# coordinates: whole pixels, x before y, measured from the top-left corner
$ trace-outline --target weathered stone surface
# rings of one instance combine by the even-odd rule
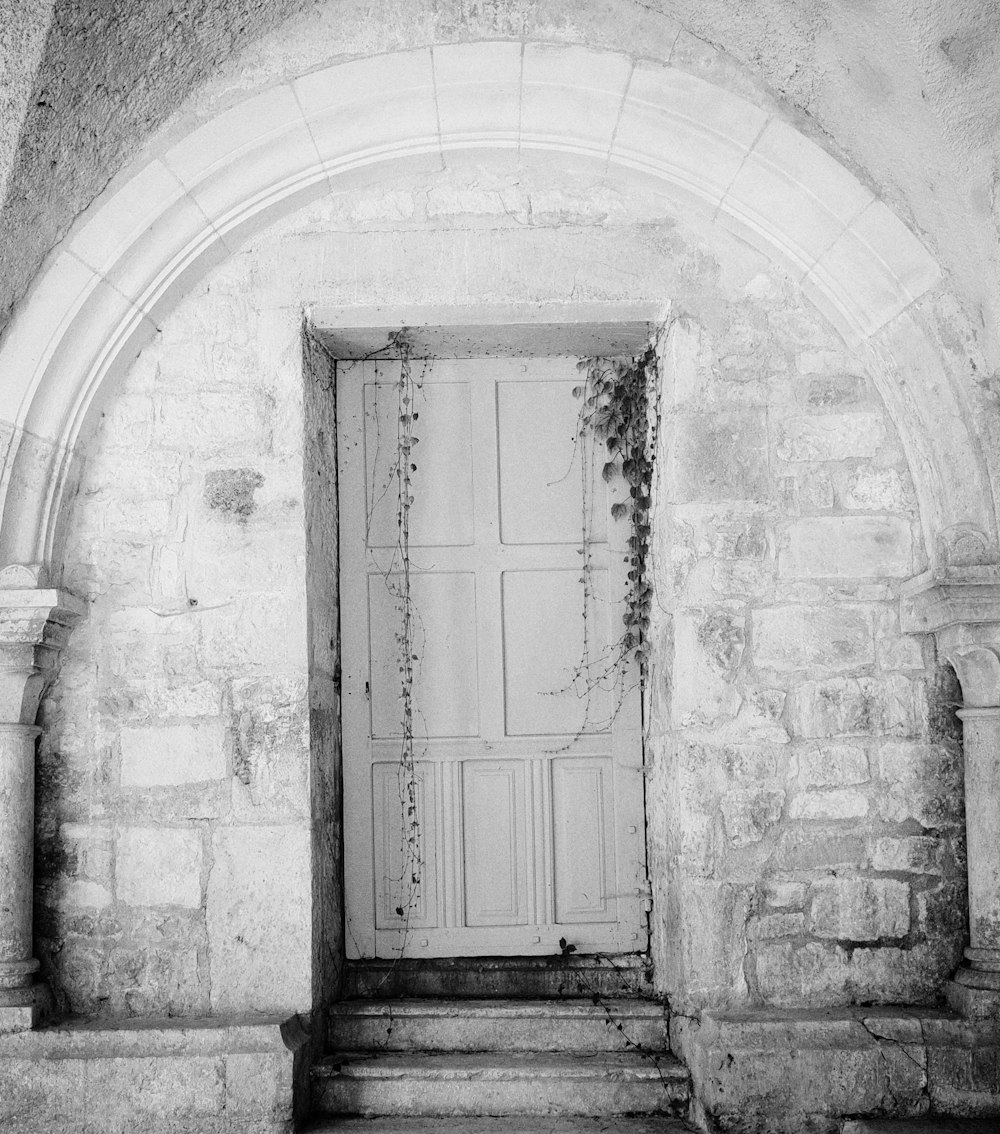
[[[805,930],[805,915],[801,912],[789,912],[764,915],[756,918],[750,925],[750,934],[757,939],[772,939],[786,937],[797,936]]]
[[[226,1134],[237,1129],[248,1134],[276,1134],[292,1126],[294,1068],[305,1037],[291,1025],[283,1029],[290,1042],[286,1048],[277,1020],[256,1023],[201,1019],[187,1025],[179,1021],[146,1021],[103,1028],[92,1024],[46,1028],[16,1044],[11,1036],[0,1039],[0,1128],[31,1134],[74,1134],[79,1131],[121,1134],[139,1129],[165,1134]]]
[[[797,819],[842,819],[863,817],[868,814],[869,804],[867,796],[861,791],[849,789],[824,791],[813,791],[794,796],[789,805],[789,817]]]
[[[884,938],[897,939],[906,935],[910,925],[910,887],[904,883],[882,879],[830,879],[815,883],[812,888],[811,930],[819,937],[853,941],[876,941]]]
[[[880,813],[885,819],[900,823],[913,818],[924,827],[935,828],[956,823],[962,815],[962,765],[955,753],[942,746],[916,742],[885,742],[879,750],[879,773],[884,793],[879,806]]]
[[[797,771],[799,783],[805,788],[850,786],[865,783],[871,778],[867,751],[859,745],[849,744],[823,744],[809,747],[797,753]]]
[[[837,461],[852,457],[870,456],[877,451],[885,437],[885,429],[881,415],[857,412],[846,414],[811,414],[778,422],[776,453],[782,459],[788,461]]]
[[[842,499],[845,508],[877,512],[903,513],[907,505],[906,490],[902,476],[896,468],[881,468],[870,465],[862,465],[853,472],[847,480]]]
[[[800,907],[805,903],[809,887],[803,882],[783,882],[769,881],[765,887],[765,896],[769,905],[778,908]]]
[[[201,875],[203,854],[201,833],[196,829],[156,828],[124,828],[118,835],[115,860],[116,890],[120,900],[133,906],[153,906],[176,905],[195,908],[200,907],[202,899]]]
[[[674,620],[674,636],[676,653],[685,659],[684,665],[676,668],[672,690],[673,708],[678,724],[682,727],[694,724],[710,725],[725,717],[734,715],[740,703],[739,695],[732,682],[732,676],[742,656],[745,632],[741,618],[726,611],[691,610],[676,613]]]
[[[733,845],[739,847],[759,842],[767,832],[780,818],[786,793],[779,789],[732,790],[723,798],[722,807],[728,838]]]
[[[234,805],[237,813],[258,816],[309,816],[309,728],[306,680],[298,677],[277,677],[234,681],[232,686]]]
[[[912,535],[908,520],[895,516],[824,516],[799,519],[786,528],[778,555],[779,574],[784,577],[813,578],[863,578],[878,577],[903,578],[912,574]]]
[[[222,690],[213,682],[184,680],[168,683],[159,678],[151,678],[147,675],[134,675],[133,680],[125,680],[106,692],[101,700],[100,708],[117,719],[124,719],[136,722],[155,720],[160,732],[165,718],[216,718],[221,712]]]
[[[725,1003],[740,997],[742,963],[744,950],[743,928],[749,914],[752,887],[698,878],[681,880],[678,912],[694,931],[684,936],[666,974],[668,984],[674,984],[673,996],[677,1005],[692,1004],[696,1001]]]
[[[880,668],[884,670],[903,670],[920,671],[925,668],[924,649],[927,642],[918,635],[900,633],[898,610],[890,609],[882,609],[876,616],[876,628],[875,632],[878,661]]]
[[[914,735],[919,727],[915,688],[905,677],[893,676],[883,680],[868,678],[833,678],[822,681],[802,681],[794,691],[791,727],[794,734],[801,737],[866,736],[885,734],[900,736]]]
[[[900,838],[886,837],[880,838],[875,841],[872,853],[872,865],[875,870],[925,874],[939,874],[941,870],[942,843],[939,839],[923,836],[909,836]]]
[[[857,832],[841,833],[830,833],[828,827],[824,832],[808,827],[787,831],[781,838],[777,858],[778,865],[784,870],[840,870],[844,868],[859,869],[865,865],[868,856],[865,838]],[[831,818],[827,815],[818,816],[806,815],[805,818]]]
[[[831,474],[822,468],[812,468],[802,474],[798,483],[798,505],[805,512],[826,510],[833,507],[836,499]]]
[[[806,399],[808,405],[821,409],[826,409],[855,404],[863,400],[866,392],[866,384],[864,378],[847,374],[835,374],[810,379],[808,383]],[[808,353],[800,356],[800,367],[804,373],[809,373],[812,367],[823,369],[826,365],[814,354]],[[834,365],[843,360],[843,355],[834,360]]]
[[[674,441],[670,451],[677,501],[714,500],[765,500],[770,486],[763,412],[752,409],[728,409],[710,414],[680,413],[674,425]]]
[[[209,877],[206,904],[212,986],[212,1011],[307,1011],[311,1003],[311,968],[312,960],[311,841],[308,826],[245,826],[217,829],[212,838],[213,863]]]
[[[182,724],[141,728],[124,728],[121,733],[122,763],[122,785],[129,787],[145,787],[196,783],[224,778],[227,768],[224,725],[221,718],[215,717]]]
[[[755,610],[753,616],[753,658],[756,666],[783,672],[800,672],[807,669],[838,671],[852,670],[874,662],[875,656],[871,617],[867,612],[843,608],[815,608],[800,606],[783,606]]]

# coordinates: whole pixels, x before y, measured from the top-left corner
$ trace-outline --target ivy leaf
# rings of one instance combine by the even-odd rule
[[[627,515],[628,509],[627,505],[623,502],[617,502],[611,505],[611,515],[614,520],[619,520],[623,518]]]
[[[602,469],[602,477],[605,483],[610,483],[613,479],[615,475],[616,469],[614,462],[610,461],[605,463]]]

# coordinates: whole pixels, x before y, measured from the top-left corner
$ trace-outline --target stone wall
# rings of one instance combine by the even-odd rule
[[[70,1010],[113,1015],[195,1015],[229,1011],[309,1009],[311,1001],[311,813],[302,455],[302,370],[297,315],[263,309],[238,275],[221,276],[186,303],[136,365],[102,417],[75,510],[65,585],[92,600],[91,615],[70,646],[59,682],[44,707],[45,735],[39,756],[37,937],[44,966]]]
[[[301,315],[306,306],[666,300],[678,318],[667,348],[657,503],[657,659],[651,691],[649,806],[658,984],[681,1012],[717,1005],[930,999],[954,963],[962,935],[959,758],[933,663],[895,625],[896,586],[925,562],[910,480],[897,436],[861,370],[786,277],[727,234],[679,222],[663,201],[638,189],[549,180],[546,171],[470,165],[466,168],[338,194],[281,224],[219,270],[168,319],[96,423],[68,534],[64,584],[93,600],[90,618],[75,634],[46,711],[39,765],[38,938],[45,971],[69,1009],[112,1016],[304,1009],[335,982],[338,877],[335,618],[330,618],[334,525],[323,365],[310,357],[304,402]]]
[[[937,676],[919,641],[899,634],[898,584],[924,566],[915,506],[900,444],[861,370],[770,279],[759,275],[723,312],[680,319],[664,348],[665,375],[657,563],[659,673],[652,684],[654,751],[651,840],[654,872],[667,882],[656,918],[660,984],[681,1013],[712,1005],[816,1006],[851,1003],[932,1002],[960,956],[965,916],[961,762],[952,703],[961,701],[950,670]]]

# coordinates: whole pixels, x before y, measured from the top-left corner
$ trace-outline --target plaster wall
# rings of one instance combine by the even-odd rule
[[[336,765],[329,578],[317,565],[332,562],[331,462],[317,438],[331,426],[321,364],[311,356],[303,398],[302,307],[634,300],[669,301],[676,321],[666,347],[657,498],[656,624],[648,790],[656,978],[675,1009],[933,999],[963,943],[959,754],[932,663],[894,622],[898,584],[926,564],[912,487],[899,441],[861,366],[777,268],[727,234],[679,220],[661,198],[548,174],[544,166],[502,172],[468,163],[458,171],[401,178],[387,189],[342,191],[282,222],[216,271],[169,315],[94,424],[68,531],[63,584],[92,600],[90,619],[75,634],[46,705],[39,766],[37,935],[45,972],[70,1010],[112,1016],[308,1009],[314,998],[315,925],[336,925],[336,902],[322,872],[336,873]]]

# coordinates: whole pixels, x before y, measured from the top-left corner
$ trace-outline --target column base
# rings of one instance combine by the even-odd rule
[[[11,990],[0,990],[0,1035],[33,1030],[50,1021],[53,1016],[53,998],[47,984],[39,982],[29,987]]]
[[[957,971],[953,980],[946,983],[944,990],[948,1004],[956,1012],[967,1018],[980,1019],[991,1017],[1000,1017],[1000,973],[985,972],[963,967]]]

